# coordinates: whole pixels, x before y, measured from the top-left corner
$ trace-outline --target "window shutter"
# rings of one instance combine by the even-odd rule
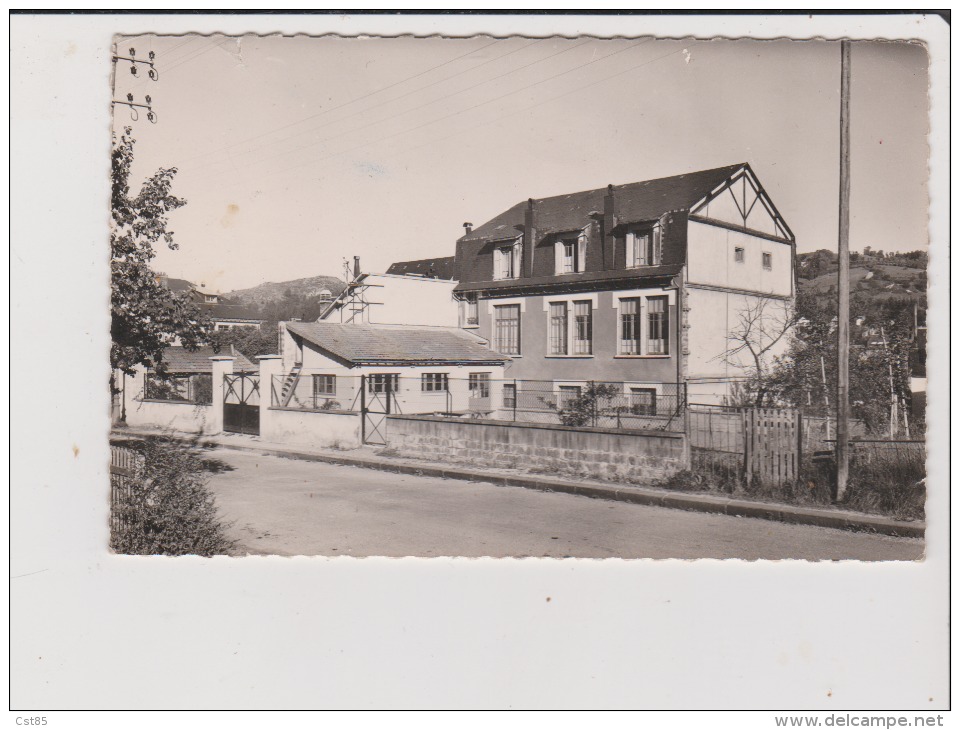
[[[563,271],[563,267],[564,247],[562,241],[559,240],[554,243],[555,257],[555,274],[560,275]]]
[[[494,273],[494,279],[498,280],[503,278],[502,272],[501,261],[501,249],[495,247],[493,251]]]
[[[513,275],[516,279],[521,277],[522,253],[522,243],[518,240],[514,245],[512,250],[513,256]]]
[[[662,244],[661,227],[659,224],[653,228],[653,254],[652,259],[649,263],[653,265],[660,265],[662,261]]]
[[[639,322],[639,341],[637,344],[637,355],[646,355],[646,340],[648,327],[647,324],[647,314],[646,297],[638,297],[637,307]]]
[[[632,232],[628,232],[625,238],[626,260],[626,268],[634,268],[637,264],[635,256],[636,234]]]
[[[578,236],[577,243],[577,265],[575,270],[579,272],[585,271],[586,241],[586,235],[582,233]]]

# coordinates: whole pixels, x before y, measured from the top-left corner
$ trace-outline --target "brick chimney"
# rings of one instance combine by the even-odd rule
[[[615,239],[612,232],[616,224],[614,189],[612,184],[610,184],[604,197],[603,206],[602,228],[603,242],[603,258],[605,269],[615,269],[617,264],[615,257]]]
[[[464,222],[463,227],[465,231],[464,235],[468,235],[472,232],[473,224],[470,222]]]
[[[535,206],[534,199],[528,198],[527,205],[524,214],[523,257],[522,276],[529,277],[533,277],[533,267],[534,251],[538,238],[535,217]]]

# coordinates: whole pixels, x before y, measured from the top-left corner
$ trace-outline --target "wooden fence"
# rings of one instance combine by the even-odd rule
[[[786,408],[749,408],[742,411],[745,446],[744,457],[745,478],[758,479],[764,484],[779,485],[794,481],[798,478],[802,445],[802,419],[798,410]]]
[[[803,459],[811,458],[818,451],[833,451],[837,424],[834,419],[805,415],[798,408],[760,408],[691,404],[688,409],[687,428],[693,467],[722,473],[740,480],[757,478],[769,485],[780,485],[798,478]],[[855,420],[850,423],[851,437],[860,438],[866,433],[863,424]]]
[[[693,466],[724,473],[739,480],[758,478],[765,483],[778,485],[798,478],[803,449],[804,420],[797,409],[690,405],[687,418],[688,432]]]
[[[111,486],[111,529],[115,530],[122,526],[122,519],[119,513],[118,508],[124,497],[128,495],[134,487],[134,480],[137,468],[142,457],[134,450],[120,446],[111,444],[110,482]]]

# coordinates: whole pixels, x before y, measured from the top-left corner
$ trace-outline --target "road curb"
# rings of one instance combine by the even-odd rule
[[[873,533],[897,537],[924,538],[925,522],[906,522],[884,517],[839,510],[829,510],[791,505],[762,503],[707,494],[687,494],[647,487],[627,487],[530,476],[493,474],[462,467],[444,467],[425,464],[406,464],[383,460],[272,447],[261,444],[241,445],[201,438],[201,443],[238,451],[253,451],[273,456],[371,469],[409,475],[489,483],[499,486],[510,486],[642,505],[768,520],[794,524]],[[115,436],[157,436],[158,432],[125,429],[112,431]],[[187,441],[193,437],[176,435],[172,437]]]

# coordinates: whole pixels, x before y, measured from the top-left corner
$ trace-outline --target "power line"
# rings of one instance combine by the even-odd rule
[[[221,48],[227,45],[230,41],[234,40],[234,37],[226,36],[222,42],[211,45],[195,52],[191,51],[192,55],[189,55],[166,69],[166,73],[169,73],[187,63],[195,60],[206,53],[217,48]]]
[[[602,57],[585,63],[512,91],[463,109],[381,138],[372,142],[367,142],[315,160],[310,160],[280,169],[270,173],[263,173],[268,175],[278,174],[329,159],[380,142],[394,138],[481,107],[555,79],[607,59],[643,44],[652,39],[646,39]]]
[[[407,77],[358,97],[349,100],[337,106],[317,112],[304,118],[217,149],[202,153],[190,158],[186,158],[185,162],[201,158],[231,149],[238,146],[284,130],[345,107],[420,77],[430,72],[448,65],[500,42],[498,39],[490,43],[450,59],[411,76]]]
[[[570,95],[630,72],[637,69],[681,52],[683,47],[676,50],[632,66],[624,70],[570,90],[520,109],[515,110],[456,132],[448,136],[387,155],[384,159],[394,158],[407,153],[451,139],[472,130],[495,123],[509,117],[525,112],[542,105]]]
[[[563,49],[557,52],[510,70],[506,72],[461,89],[442,97],[430,101],[408,110],[384,117],[380,119],[359,127],[354,127],[343,132],[336,134],[298,146],[280,154],[292,154],[316,145],[325,142],[375,126],[384,122],[388,122],[405,115],[419,110],[509,75],[517,72],[584,45],[590,41],[583,42]],[[292,139],[297,136],[301,136],[308,131],[316,131],[331,124],[336,124],[359,113],[371,111],[367,109],[327,123],[284,139]],[[244,154],[248,154],[256,150],[251,150]],[[256,159],[249,164],[256,164]],[[502,58],[509,54],[505,54],[497,59]],[[391,99],[387,103],[397,100]]]

